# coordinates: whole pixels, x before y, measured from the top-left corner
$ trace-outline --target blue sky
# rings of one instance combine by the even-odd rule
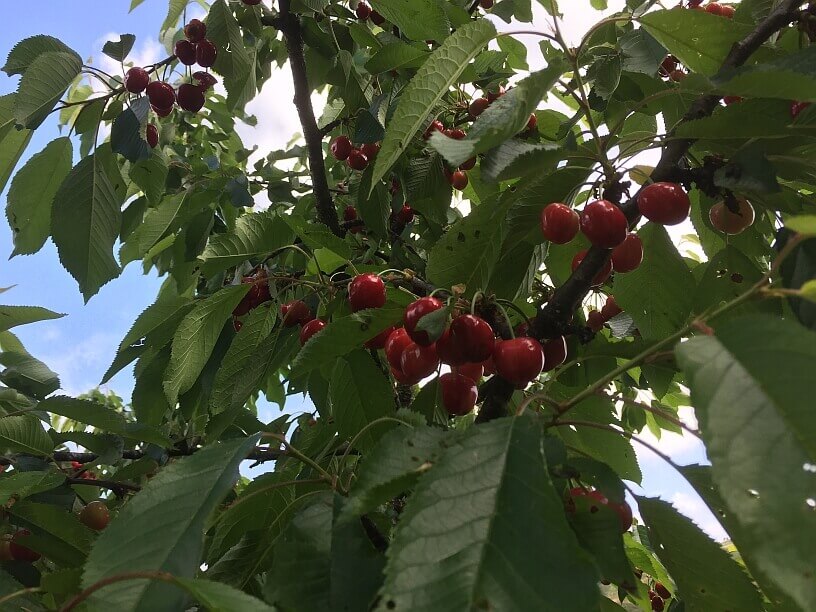
[[[55,249],[50,241],[38,254],[3,260],[13,249],[11,233],[4,217],[0,225],[0,287],[17,286],[2,295],[4,303],[43,306],[68,315],[62,319],[30,325],[16,330],[27,349],[60,374],[64,390],[74,395],[97,385],[108,366],[118,344],[135,318],[155,297],[161,280],[154,275],[144,276],[139,262],[128,265],[121,276],[103,288],[85,305],[74,280],[60,265]],[[28,36],[44,33],[55,35],[86,58],[92,57],[97,66],[102,60],[101,46],[108,38],[120,33],[135,33],[137,41],[132,55],[148,62],[158,58],[157,32],[167,10],[167,0],[147,0],[132,13],[128,13],[130,0],[52,0],[45,2],[15,2],[13,19],[7,17],[0,32],[0,59],[4,60],[7,53],[16,42]],[[249,105],[248,111],[258,115],[258,127],[254,129],[244,127],[237,130],[247,145],[258,144],[260,156],[274,148],[282,148],[299,128],[291,100],[291,83],[287,73],[283,72],[273,76],[257,100]],[[714,537],[724,537],[721,529],[694,492],[672,469],[652,454],[636,446],[644,477],[643,490],[649,495],[659,495],[675,503],[679,510],[692,517]],[[681,464],[706,461],[701,445],[692,439],[669,434],[659,441],[646,437]],[[19,165],[58,135],[56,121],[53,117],[36,132]],[[568,31],[585,31],[587,18],[598,19],[598,14],[581,8],[578,2],[566,8]],[[131,368],[127,368],[107,386],[128,399],[133,386]],[[15,91],[18,79],[0,73],[0,95]],[[287,411],[309,410],[310,406],[297,398],[291,398],[287,405]],[[277,409],[266,405],[261,416],[267,420],[277,414]],[[530,44],[531,62],[538,50]],[[0,200],[5,206],[5,192],[1,192]]]

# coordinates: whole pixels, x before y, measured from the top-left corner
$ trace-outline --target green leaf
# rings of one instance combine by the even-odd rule
[[[57,190],[71,169],[73,152],[70,138],[61,137],[52,141],[40,152],[32,156],[16,174],[9,189],[6,215],[13,233],[15,248],[12,255],[35,253],[41,249],[50,234],[52,203]]]
[[[669,503],[656,499],[638,497],[638,505],[648,527],[650,541],[654,545],[656,554],[665,565],[678,586],[678,597],[691,610],[722,610],[759,611],[764,609],[759,596],[748,576],[720,545],[713,541],[688,519],[680,514]]]
[[[666,49],[652,36],[643,28],[631,30],[618,38],[618,44],[623,54],[623,61],[622,70],[629,72],[640,73],[652,76],[656,74],[667,53]]]
[[[43,535],[56,541],[55,543],[63,549],[68,560],[78,565],[83,563],[91,548],[93,533],[90,529],[80,522],[77,516],[55,505],[24,500],[15,502],[8,511],[25,524],[34,527],[33,531],[39,536]]]
[[[675,129],[678,137],[711,140],[741,140],[749,138],[768,138],[793,135],[789,115],[790,103],[777,100],[753,100],[749,99],[717,110],[713,115],[679,124]]]
[[[183,193],[178,193],[165,198],[158,207],[149,211],[140,225],[134,230],[120,250],[120,258],[123,264],[145,257],[156,244],[169,232],[170,228],[177,224],[177,219],[181,215],[186,201],[188,208],[190,203]]]
[[[741,67],[720,76],[712,81],[717,90],[725,93],[749,97],[775,98],[785,100],[816,101],[816,71],[813,66],[816,59],[816,50],[807,47],[795,53],[787,53],[769,62]]]
[[[371,0],[371,4],[374,10],[378,11],[387,21],[396,25],[407,38],[417,41],[434,40],[441,43],[449,36],[450,26],[446,16],[440,5],[432,0]]]
[[[463,70],[478,53],[495,35],[495,28],[488,20],[478,20],[462,27],[446,39],[424,64],[403,91],[393,116],[386,128],[386,134],[378,155],[372,179],[372,186],[376,184],[383,178],[406,149],[416,133],[426,122],[429,114],[456,81]]]
[[[8,94],[0,97],[0,191],[4,188],[22,154],[33,134],[33,130],[15,130],[13,111],[17,94]]]
[[[0,332],[7,330],[14,327],[40,321],[57,319],[62,318],[65,314],[56,313],[42,307],[30,306],[20,306],[0,305]]]
[[[816,236],[816,215],[801,215],[785,219],[785,227],[802,234],[806,236]]]
[[[372,74],[377,74],[397,69],[417,69],[426,61],[430,54],[426,49],[422,49],[411,45],[401,40],[395,40],[377,50],[365,64],[365,69]]]
[[[694,298],[693,312],[700,315],[707,309],[731,301],[744,293],[748,288],[761,279],[762,273],[751,260],[734,246],[728,245],[714,256],[705,266],[705,272],[699,282]],[[749,312],[754,313],[758,311],[771,312],[778,312],[778,305],[768,300],[747,302],[721,315],[731,317]]]
[[[174,406],[180,394],[184,393],[192,387],[210,356],[220,335],[226,321],[234,309],[249,290],[250,285],[242,284],[224,288],[213,295],[198,303],[180,324],[173,339],[170,362],[167,369],[163,387],[170,406]]]
[[[359,350],[350,353],[336,363],[331,378],[329,394],[332,402],[334,418],[340,438],[350,439],[357,435],[362,429],[377,419],[391,415],[395,410],[394,393],[389,381],[366,351]],[[372,447],[392,423],[384,423],[368,429],[355,443],[355,447],[364,450]]]
[[[160,295],[158,299],[144,310],[136,319],[134,323],[121,342],[118,349],[120,352],[129,346],[146,339],[150,345],[160,349],[172,336],[172,330],[168,335],[167,328],[174,330],[180,321],[195,304],[191,299],[184,297],[164,297]],[[163,342],[153,343],[148,340],[160,336]]]
[[[716,171],[714,175],[714,183],[718,186],[740,193],[750,192],[767,193],[781,192],[781,188],[777,180],[777,172],[765,155],[765,145],[761,143],[756,143],[747,146],[736,152],[728,161],[726,165]]]
[[[644,261],[638,269],[630,273],[615,275],[615,300],[632,317],[644,339],[660,339],[676,331],[684,324],[691,309],[695,286],[694,278],[663,226],[651,222],[637,232],[644,244]]]
[[[190,0],[168,0],[168,12],[159,30],[163,33],[176,26]],[[135,7],[132,3],[131,10]]]
[[[181,578],[192,578],[199,570],[203,545],[203,535],[209,516],[234,484],[238,476],[238,466],[260,438],[256,436],[208,446],[163,468],[142,490],[128,502],[100,535],[90,552],[83,577],[83,588],[88,587],[105,578],[132,571],[165,571]],[[116,583],[98,591],[88,600],[96,608],[137,610],[180,609],[186,598],[172,586],[143,580]]]
[[[170,444],[170,440],[155,429],[131,422],[126,421],[124,415],[94,401],[79,399],[63,396],[54,396],[40,402],[38,408],[76,421],[90,425],[102,431],[120,435],[126,438],[147,442],[167,448]]]
[[[147,159],[151,155],[149,146],[142,134],[143,127],[146,123],[150,106],[147,97],[141,97],[131,103],[129,107],[124,109],[114,121],[111,130],[110,144],[113,151],[120,154],[126,159],[133,163]]]
[[[476,154],[485,152],[500,145],[523,130],[529,120],[531,114],[566,68],[563,62],[551,62],[546,69],[536,72],[519,82],[516,86],[494,102],[482,113],[471,127],[465,140],[454,140],[437,131],[431,135],[430,144],[453,166],[458,166]]]
[[[95,153],[81,160],[70,172],[56,193],[53,204],[51,231],[62,264],[77,281],[86,302],[106,283],[121,272],[112,252],[121,224],[121,205],[125,195],[117,169],[111,169],[111,154],[109,148],[99,147]]]
[[[261,257],[291,243],[291,230],[278,214],[270,211],[246,214],[238,218],[233,231],[211,237],[200,258],[203,262],[202,272],[209,276],[216,272],[254,258]]]
[[[166,158],[155,150],[147,159],[143,159],[131,165],[129,173],[130,178],[142,191],[149,202],[154,206],[159,204],[165,191],[166,181],[169,171]]]
[[[43,363],[27,353],[17,352],[2,352],[0,356],[0,365],[7,366],[0,374],[0,381],[10,387],[39,399],[43,398],[59,388],[60,384],[59,377]]]
[[[358,191],[356,207],[360,217],[368,229],[378,236],[387,239],[389,235],[389,225],[391,209],[391,196],[386,187],[382,182],[372,187],[370,183],[373,171],[373,166],[369,166],[362,175]]]
[[[308,223],[301,218],[290,215],[281,217],[297,235],[310,249],[315,250],[322,248],[328,249],[346,261],[352,258],[352,252],[349,244],[342,239],[334,235],[325,225],[317,223]]]
[[[237,107],[242,107],[255,93],[256,82],[255,77],[255,49],[249,51],[244,41],[240,26],[228,4],[223,0],[217,0],[211,7],[206,19],[208,38],[216,44],[219,52],[214,66],[214,70],[225,77],[225,86],[228,92],[228,109],[233,110]]]
[[[515,139],[511,139],[488,152],[481,162],[482,176],[488,180],[498,182],[532,174],[563,160],[566,153],[561,145],[554,143],[531,144]]]
[[[297,377],[328,364],[362,346],[366,342],[402,319],[404,308],[387,304],[383,308],[363,310],[332,321],[319,333],[314,336],[300,351],[292,364],[292,376]]]
[[[0,479],[0,504],[5,506],[12,497],[18,500],[46,491],[53,489],[65,483],[65,475],[56,471],[52,472],[31,471],[27,472],[16,472]]]
[[[540,423],[529,417],[498,420],[470,429],[461,441],[451,445],[435,466],[421,478],[402,515],[389,550],[386,577],[376,610],[470,610],[486,604],[497,610],[580,611],[597,610],[599,598],[596,573],[567,524],[562,500],[550,480],[542,448]]]
[[[18,123],[29,129],[35,129],[44,121],[73,81],[79,75],[82,65],[81,59],[73,52],[48,52],[38,56],[26,70],[19,84],[14,109],[14,117]]]
[[[753,26],[736,22],[702,11],[678,9],[674,9],[649,12],[640,17],[640,23],[646,30],[685,66],[692,72],[713,75],[718,72],[725,58],[734,44],[743,39],[753,30]]]
[[[134,34],[123,34],[119,36],[119,41],[109,41],[104,44],[102,50],[104,53],[115,60],[120,62],[124,60],[130,52],[135,42],[136,38]]]
[[[24,74],[37,58],[45,53],[54,52],[58,52],[73,53],[79,60],[79,56],[60,40],[51,36],[43,35],[36,35],[18,42],[10,51],[5,64],[2,69],[8,76],[12,76],[16,74]]]
[[[594,85],[593,92],[603,100],[608,100],[616,90],[620,82],[622,66],[622,59],[621,54],[616,51],[610,49],[602,52],[599,58],[589,67],[587,76],[593,81]]]
[[[808,571],[811,555],[809,543],[816,540],[816,530],[808,500],[816,498],[816,488],[812,473],[802,467],[816,463],[816,438],[810,399],[812,395],[812,370],[816,356],[813,333],[790,321],[757,316],[732,320],[718,326],[716,336],[696,337],[676,347],[677,359],[685,372],[712,468],[713,481],[723,498],[732,519],[739,524],[743,535],[740,553],[807,611],[816,605],[816,585]]]
[[[175,582],[181,586],[209,612],[228,612],[238,610],[250,610],[260,612],[275,612],[275,610],[262,601],[235,588],[222,583],[199,578],[195,579],[175,578]]]
[[[17,612],[24,610],[34,612],[38,612],[46,609],[42,604],[37,593],[31,593],[24,590],[25,587],[4,570],[0,570],[0,596],[4,597],[12,595],[16,596],[12,599],[8,599],[0,609],[3,612]]]
[[[43,428],[41,421],[32,415],[20,415],[14,416],[0,417],[0,440],[3,444],[17,451],[34,455],[47,455],[54,449],[54,444]]]

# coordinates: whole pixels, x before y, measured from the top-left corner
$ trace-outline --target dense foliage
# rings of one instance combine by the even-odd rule
[[[59,376],[25,349],[10,328],[61,316],[37,306],[0,306],[0,499],[3,503],[0,584],[1,609],[363,611],[582,611],[586,610],[809,611],[816,609],[816,416],[816,279],[816,128],[816,6],[796,0],[744,0],[738,4],[687,2],[672,8],[635,0],[589,29],[576,47],[564,40],[556,0],[538,0],[548,17],[518,33],[497,34],[496,24],[534,20],[527,0],[294,0],[212,0],[204,21],[185,19],[186,0],[172,0],[160,33],[169,57],[147,67],[128,62],[135,37],[125,34],[100,50],[122,64],[122,74],[107,74],[49,34],[27,38],[12,49],[2,70],[20,86],[0,101],[0,189],[9,182],[6,211],[17,255],[35,253],[50,238],[86,301],[134,261],[166,278],[154,303],[133,322],[102,382],[135,362],[135,388],[129,403],[97,391],[78,398],[59,395]],[[724,548],[663,500],[624,493],[642,478],[633,447],[666,431],[701,437],[712,464],[675,466],[719,518],[732,541]],[[244,109],[275,70],[291,72],[303,137],[254,161],[235,132],[235,122],[256,123]],[[52,112],[67,129],[13,172],[33,133]],[[521,37],[537,36],[547,66],[531,72]],[[306,393],[317,409],[314,415],[286,414],[286,397]],[[274,462],[274,469],[252,481],[238,476],[240,462]],[[260,422],[256,405],[261,396],[283,410],[273,422]],[[319,90],[328,100],[316,118],[310,95]],[[681,406],[694,406],[697,424],[680,421]],[[607,0],[590,0],[585,10],[606,9]]]

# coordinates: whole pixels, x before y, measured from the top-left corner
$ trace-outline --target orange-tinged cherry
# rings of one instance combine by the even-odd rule
[[[738,211],[734,212],[722,201],[715,204],[709,211],[709,218],[713,227],[719,231],[729,235],[735,235],[739,234],[752,225],[755,219],[755,212],[753,206],[745,198],[737,197],[736,199]]]
[[[92,529],[99,531],[105,528],[108,524],[110,520],[110,515],[107,507],[102,501],[92,501],[85,506],[82,510],[79,517],[81,522]]]

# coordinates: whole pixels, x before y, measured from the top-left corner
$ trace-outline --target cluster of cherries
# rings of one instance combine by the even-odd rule
[[[415,215],[413,208],[408,203],[404,203],[400,209],[394,216],[398,224],[403,227],[413,222]],[[348,205],[344,208],[343,215],[343,221],[349,223],[355,221],[359,218],[356,208],[352,205]],[[352,233],[359,233],[363,231],[364,225],[354,225],[348,229]]]
[[[587,326],[596,333],[602,329],[605,324],[614,317],[623,312],[616,302],[614,296],[608,296],[605,304],[600,311],[596,310],[589,311],[587,318]]]
[[[382,15],[375,10],[373,10],[369,4],[363,0],[361,0],[357,5],[355,12],[357,18],[361,21],[367,21],[369,18],[375,25],[380,26],[386,21]]]
[[[657,581],[653,584],[653,588],[648,591],[648,594],[653,612],[663,612],[666,601],[670,601],[672,596],[671,592],[660,582]]]
[[[704,0],[688,0],[688,8],[695,10],[703,10],[711,14],[724,17],[729,19],[733,18],[736,9],[732,6],[728,5],[724,5],[717,2],[709,2],[704,8],[702,5]]]
[[[354,146],[349,137],[345,135],[341,135],[334,139],[330,145],[330,151],[333,157],[339,161],[345,161],[350,168],[357,171],[362,171],[366,169],[371,161],[375,158],[380,149],[380,144],[375,142],[362,144],[359,148]]]
[[[477,159],[474,157],[464,161],[458,168],[450,169],[446,164],[443,169],[446,180],[457,190],[462,191],[466,188],[469,183],[467,172],[475,167]],[[432,133],[437,131],[452,139],[459,140],[465,139],[467,135],[465,131],[460,128],[446,128],[444,124],[437,119],[434,119],[424,133],[424,138],[426,141],[430,137]]]

